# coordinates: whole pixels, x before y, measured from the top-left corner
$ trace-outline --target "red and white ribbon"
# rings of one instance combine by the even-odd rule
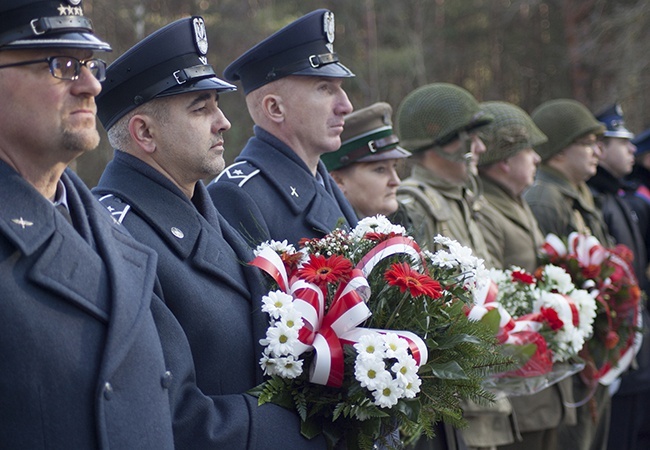
[[[357,327],[371,316],[371,312],[365,303],[370,296],[370,288],[366,277],[382,259],[396,254],[405,253],[421,260],[420,251],[415,242],[411,239],[399,236],[380,243],[364,257],[353,271],[350,280],[340,285],[326,313],[326,293],[316,285],[296,277],[289,281],[286,269],[282,260],[274,250],[269,247],[264,248],[251,263],[269,274],[276,282],[282,291],[290,294],[293,298],[294,307],[299,311],[305,323],[299,332],[299,343],[296,353],[301,354],[312,349],[316,352],[310,371],[310,382],[337,387],[342,385],[344,370],[344,358],[343,345],[347,343],[355,343],[363,334],[392,332],[407,340],[414,358],[419,365],[425,364],[428,356],[426,345],[423,340],[413,333],[406,331],[378,330]]]

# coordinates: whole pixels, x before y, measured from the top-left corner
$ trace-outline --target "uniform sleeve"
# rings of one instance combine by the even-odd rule
[[[151,309],[158,329],[168,370],[172,375],[169,391],[173,420],[175,448],[179,450],[196,450],[249,449],[247,450],[323,449],[327,447],[321,435],[309,441],[300,434],[300,421],[298,415],[293,412],[274,404],[257,405],[257,399],[247,394],[216,396],[205,396],[196,385],[191,352],[184,333],[173,315],[158,297],[154,296]]]
[[[571,230],[570,222],[572,213],[571,208],[561,196],[546,188],[541,187],[536,190],[534,186],[525,194],[525,198],[538,223],[540,229],[545,237],[548,233],[552,233],[560,237],[567,236]]]

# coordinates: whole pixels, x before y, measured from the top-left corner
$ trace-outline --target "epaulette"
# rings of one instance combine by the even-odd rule
[[[131,208],[131,206],[112,194],[108,194],[103,196],[99,197],[99,201],[110,213],[116,223],[121,224],[126,216],[126,215]]]
[[[222,171],[215,179],[212,183],[215,183],[221,180],[228,180],[236,184],[241,187],[261,171],[246,161],[240,161],[229,166]]]

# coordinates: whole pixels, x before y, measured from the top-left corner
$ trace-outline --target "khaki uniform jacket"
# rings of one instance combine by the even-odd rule
[[[544,239],[536,220],[527,203],[521,199],[514,198],[496,183],[486,177],[480,177],[483,184],[483,195],[485,199],[485,204],[478,213],[478,223],[495,267],[504,269],[514,265],[522,268],[532,273],[537,267],[537,253]]]
[[[484,201],[481,196],[475,194],[464,186],[459,186],[438,178],[421,166],[415,165],[412,170],[411,176],[404,180],[398,190],[398,200],[404,205],[413,224],[413,229],[409,230],[421,246],[433,250],[433,238],[439,234],[457,240],[460,244],[471,248],[476,256],[484,259],[487,267],[491,267],[492,263],[487,247],[475,219],[476,211],[480,209]]]
[[[421,166],[415,165],[409,178],[404,180],[398,190],[398,200],[405,206],[414,228],[410,231],[421,247],[434,250],[433,241],[437,234],[457,240],[460,244],[471,248],[475,255],[485,260],[486,267],[492,267],[492,262],[484,239],[476,220],[477,213],[483,206],[485,202],[479,193],[478,184],[473,191],[464,186],[459,186],[438,178]],[[507,398],[501,398],[494,405],[487,407],[468,402],[464,403],[464,415],[470,426],[462,431],[463,439],[469,448],[500,445],[513,443],[518,433],[516,426],[512,422],[512,408]]]
[[[581,183],[577,188],[558,171],[547,166],[541,166],[537,173],[536,181],[524,195],[525,199],[533,212],[544,235],[553,233],[560,237],[565,237],[574,231],[593,235],[604,245],[611,245],[610,239],[600,211],[595,207],[593,198],[586,183]]]
[[[481,177],[484,189],[483,193],[487,204],[480,211],[478,221],[496,267],[505,269],[515,265],[532,273],[537,267],[538,262],[537,253],[543,242],[543,237],[536,220],[529,206],[524,200],[513,197],[488,177]],[[560,423],[576,424],[575,409],[563,407],[563,403],[574,403],[571,379],[567,379],[534,395],[510,398],[520,431],[527,432],[556,428]]]

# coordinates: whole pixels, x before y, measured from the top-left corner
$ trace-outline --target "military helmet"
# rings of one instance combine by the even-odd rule
[[[480,155],[479,166],[484,166],[504,160],[522,150],[536,147],[546,142],[547,138],[544,134],[535,124],[527,113],[519,107],[511,103],[495,101],[480,103],[481,109],[494,117],[494,121],[481,130],[481,137],[487,148],[486,152]]]
[[[602,134],[605,128],[582,103],[571,99],[555,99],[543,103],[532,112],[531,117],[535,123],[548,138],[547,142],[539,145],[535,148],[544,162],[581,137],[591,133]]]
[[[493,118],[488,114],[480,109],[478,101],[466,90],[458,86],[447,83],[433,83],[419,88],[408,94],[399,106],[396,117],[396,125],[402,146],[413,152],[418,152],[434,147],[443,146],[453,141],[463,131],[473,131],[491,122]]]

